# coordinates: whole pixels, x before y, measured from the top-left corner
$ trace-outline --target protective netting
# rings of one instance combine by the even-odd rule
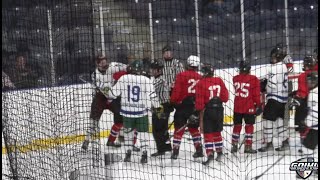
[[[302,73],[301,61],[307,55],[312,53],[318,46],[318,1],[313,0],[186,0],[40,0],[2,0],[2,7],[2,104],[2,178],[13,179],[78,179],[82,178],[113,179],[250,179],[263,174],[262,179],[274,179],[295,178],[296,173],[289,170],[290,163],[302,157],[297,153],[301,146],[299,134],[290,128],[290,155],[263,153],[251,154],[243,154],[243,144],[237,155],[231,154],[232,127],[234,92],[232,77],[236,75],[239,62],[244,59],[251,61],[253,74],[259,77],[264,72],[263,67],[270,62],[270,52],[276,45],[281,44],[286,47],[294,62],[294,73]],[[124,148],[107,147],[106,143],[113,123],[113,114],[106,110],[99,121],[100,131],[87,152],[82,151],[81,146],[90,123],[89,118],[93,92],[90,84],[82,81],[80,77],[87,77],[94,71],[95,65],[94,58],[99,54],[105,54],[110,61],[125,63],[131,59],[153,60],[162,58],[162,49],[166,44],[173,48],[174,58],[184,63],[190,55],[198,55],[202,63],[213,63],[216,75],[222,78],[229,91],[229,100],[224,105],[224,127],[222,135],[224,140],[224,157],[221,163],[216,162],[208,167],[202,165],[200,159],[193,159],[194,149],[190,133],[186,132],[182,141],[178,160],[172,161],[169,156],[153,158],[149,155],[157,150],[151,133],[142,133],[148,141],[148,163],[142,166],[136,158],[130,163],[122,163],[125,153]],[[262,142],[262,123],[261,116],[257,118],[253,138],[253,148],[258,149]],[[4,85],[4,72],[9,76],[14,86]],[[293,128],[293,115],[291,111],[288,125]],[[297,88],[297,81],[293,80],[293,90]],[[240,143],[244,137],[244,129],[241,133]],[[172,112],[169,124],[174,120]],[[172,137],[173,132],[172,127],[169,132]],[[138,138],[138,145],[143,143]],[[140,157],[140,152],[133,155]]]

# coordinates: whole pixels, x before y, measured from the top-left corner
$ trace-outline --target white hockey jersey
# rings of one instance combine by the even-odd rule
[[[317,87],[313,89],[309,92],[308,99],[308,106],[309,110],[308,115],[306,118],[306,122],[307,126],[311,128],[312,129],[318,130],[318,87]]]
[[[279,62],[275,64],[269,64],[267,67],[267,74],[263,77],[258,78],[261,79],[267,79],[267,87],[266,85],[267,97],[266,95],[267,100],[272,99],[273,99],[281,103],[286,103],[288,99],[288,71],[286,66],[283,62]]]
[[[109,97],[114,98],[121,96],[121,107],[120,114],[125,117],[134,118],[142,117],[147,115],[149,110],[153,107],[157,108],[161,106],[160,105],[159,100],[156,94],[153,83],[148,77],[142,75],[126,74],[128,75],[123,75],[111,89],[109,93]]]
[[[101,89],[107,87],[111,88],[113,86],[114,82],[114,81],[113,77],[114,73],[121,71],[126,70],[127,66],[127,65],[120,63],[115,62],[111,62],[109,65],[108,70],[107,68],[106,73],[102,74],[96,67],[95,72],[93,72],[91,77],[94,84]]]

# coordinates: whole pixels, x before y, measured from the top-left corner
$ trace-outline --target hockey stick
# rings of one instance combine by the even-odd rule
[[[265,173],[271,169],[273,167],[284,158],[284,155],[282,156],[275,162],[264,171],[264,172],[257,176],[252,179],[258,180],[256,179],[258,179],[264,175],[265,175]]]
[[[167,129],[164,133],[164,135],[166,135],[174,123],[174,121],[172,121],[169,125]]]

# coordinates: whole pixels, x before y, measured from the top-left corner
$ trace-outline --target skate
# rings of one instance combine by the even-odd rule
[[[196,151],[193,155],[194,159],[195,158],[203,157],[204,156],[202,146],[201,144],[197,149]]]
[[[165,152],[162,152],[158,151],[156,152],[152,154],[151,153],[151,157],[155,157],[163,155],[165,155]]]
[[[262,152],[273,151],[274,149],[272,142],[268,143],[267,142],[266,146],[262,147],[259,149],[257,150],[260,152]]]
[[[85,140],[83,143],[81,148],[86,151],[88,148],[89,144],[89,140]]]
[[[144,164],[148,162],[147,157],[147,151],[143,151],[143,153],[140,161],[143,165]]]
[[[219,162],[223,161],[222,160],[223,153],[221,152],[217,152],[217,158],[215,160]]]
[[[179,148],[175,148],[174,147],[173,152],[171,156],[171,159],[177,159],[179,152]]]
[[[284,142],[283,140],[281,147],[274,149],[277,151],[285,151],[290,149],[289,142],[289,141],[287,138]]]
[[[256,154],[258,152],[256,150],[252,149],[252,145],[245,145],[244,153],[252,154]]]
[[[121,144],[120,143],[108,141],[107,144],[107,146],[116,147],[117,148],[121,147]]]
[[[238,145],[236,144],[232,144],[231,153],[236,153],[238,150]]]
[[[209,165],[214,159],[214,152],[213,152],[208,156],[206,161],[202,162],[203,165]]]
[[[131,162],[131,150],[127,150],[124,160],[124,162]]]

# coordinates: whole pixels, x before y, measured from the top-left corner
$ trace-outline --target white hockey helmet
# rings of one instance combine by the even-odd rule
[[[187,60],[187,65],[193,67],[198,67],[200,64],[200,58],[199,57],[194,55],[190,55]]]

